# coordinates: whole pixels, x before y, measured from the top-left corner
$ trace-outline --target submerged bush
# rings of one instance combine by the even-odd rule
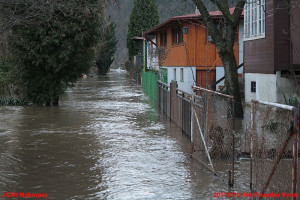
[[[21,78],[21,72],[16,63],[13,57],[9,56],[8,56],[0,58],[0,63],[0,104],[2,105],[21,104],[19,103],[24,102],[20,100],[25,98],[23,98],[24,85],[23,85],[20,76]]]
[[[0,106],[23,106],[30,105],[30,102],[24,99],[10,98],[6,99],[0,99]]]

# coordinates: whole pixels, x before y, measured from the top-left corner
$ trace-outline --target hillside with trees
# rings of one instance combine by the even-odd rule
[[[136,36],[140,37],[142,36],[142,32],[151,28],[157,24],[159,23],[159,18],[156,4],[155,0],[134,0],[134,6],[130,15],[130,20],[128,25],[127,44],[128,51],[129,57],[136,55],[138,53],[140,46],[140,41],[135,41],[131,39]]]
[[[126,46],[126,42],[128,30],[128,26],[131,10],[132,12],[133,4],[134,0],[122,0],[117,4],[110,6],[108,13],[112,16],[112,20],[116,23],[116,36],[118,39],[117,49],[115,55],[115,60],[117,65],[122,64],[128,57],[128,50]],[[159,19],[159,23],[162,22],[175,15],[181,15],[189,13],[194,13],[196,8],[194,4],[191,0],[167,0],[169,1],[161,0],[156,0],[156,4],[158,9]]]

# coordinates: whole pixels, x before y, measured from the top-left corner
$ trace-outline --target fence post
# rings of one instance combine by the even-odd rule
[[[160,89],[161,91],[161,86],[159,81],[157,81],[157,91],[158,95],[157,93],[158,97],[158,106],[161,111],[161,94]]]
[[[233,186],[234,184],[234,173],[235,167],[234,167],[235,151],[235,137],[234,139],[235,127],[235,101],[236,100],[232,99],[232,117],[231,115],[232,119],[232,171],[231,180],[229,180],[229,186]]]
[[[193,131],[193,124],[194,118],[193,114],[194,110],[194,95],[192,95],[190,104],[191,106],[191,125],[190,123],[191,127],[191,155],[193,154],[194,150],[194,146]]]
[[[294,138],[293,145],[293,161],[292,178],[292,192],[294,195],[297,191],[297,175],[298,157],[298,143],[299,125],[300,116],[299,118],[300,111],[299,113],[300,107],[300,101],[298,105],[298,106],[294,111],[294,133],[293,140]],[[298,198],[296,197],[291,198],[294,200],[295,200]]]
[[[210,119],[209,120],[210,114],[210,109],[209,105],[210,106],[209,104],[212,96],[209,95],[211,94],[206,94],[205,97],[206,101],[205,101],[206,103],[205,108],[206,106],[205,113],[205,125],[204,136],[206,137],[208,136],[208,132]]]
[[[253,182],[253,178],[252,180],[253,176],[253,134],[255,125],[254,124],[254,114],[255,116],[254,109],[254,102],[252,99],[251,104],[251,121],[250,142],[250,189],[252,192]]]

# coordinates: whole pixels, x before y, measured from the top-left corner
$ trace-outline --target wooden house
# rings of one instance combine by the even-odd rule
[[[300,66],[300,5],[298,0],[290,0],[286,1],[280,0],[248,0],[244,10],[245,14],[244,57],[245,93],[245,99],[247,103],[254,99],[273,102],[284,102],[284,96],[289,97],[295,93],[298,83],[297,78],[297,74],[299,74]]]
[[[173,80],[177,81],[179,89],[192,93],[191,86],[195,85],[211,89],[217,89],[223,85],[222,81],[216,88],[214,84],[217,80],[224,76],[224,71],[222,62],[219,57],[217,49],[208,33],[206,26],[200,18],[200,14],[190,14],[186,15],[173,17],[145,32],[144,37],[149,40],[148,44],[158,46],[156,51],[159,58],[159,63],[162,74],[167,75],[167,80],[168,84]],[[238,64],[243,62],[243,53],[239,53],[243,51],[243,21],[242,19],[237,33],[236,42],[234,48],[235,56]],[[210,14],[215,21],[217,27],[222,30],[222,14],[219,10],[214,12],[210,12]],[[149,37],[155,37],[156,42],[153,42]],[[231,8],[230,11],[233,12],[235,8]],[[243,74],[240,69],[240,74]]]

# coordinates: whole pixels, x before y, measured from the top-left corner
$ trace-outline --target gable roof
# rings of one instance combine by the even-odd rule
[[[180,21],[199,20],[201,15],[202,14],[187,14],[185,15],[172,17],[165,21],[144,32],[144,35],[149,35],[157,33],[160,30],[168,27],[177,22],[177,23]],[[221,11],[211,11],[213,12],[209,12],[209,13],[212,18],[217,19],[222,18],[223,14]],[[231,8],[229,10],[231,14],[234,12],[235,7]],[[243,16],[244,15],[244,11],[243,11],[241,16]]]

